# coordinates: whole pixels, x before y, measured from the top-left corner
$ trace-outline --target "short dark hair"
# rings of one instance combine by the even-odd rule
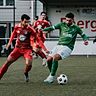
[[[24,19],[29,20],[30,18],[27,14],[23,14],[21,17],[22,22]]]
[[[72,18],[74,18],[74,14],[70,12],[71,13],[67,13],[65,17],[70,18],[74,19]]]
[[[44,14],[47,15],[47,13],[43,11],[43,12],[40,13],[40,15]]]

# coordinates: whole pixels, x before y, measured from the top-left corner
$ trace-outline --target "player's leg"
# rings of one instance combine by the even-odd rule
[[[47,66],[50,72],[51,72],[52,63],[53,59],[53,57],[49,56],[48,55],[47,62]]]
[[[51,75],[52,68],[53,58],[54,54],[56,54],[57,50],[57,46],[53,48],[50,53],[47,59],[47,64],[49,65],[47,65],[50,71],[50,73],[48,77],[44,80],[44,82],[51,83],[54,81],[54,76]]]
[[[53,59],[53,56],[56,54],[57,50],[57,46],[53,48],[50,52],[50,53],[47,58],[47,65],[49,69],[50,73],[51,71]]]
[[[50,55],[53,55],[53,58],[52,65],[50,74],[45,81],[44,79],[44,82],[52,83],[54,81],[54,77],[57,71],[58,67],[58,61],[62,59],[67,58],[69,55],[70,57],[70,55],[72,51],[71,49],[66,46],[59,45],[55,48],[54,48],[52,52],[54,52]]]
[[[44,43],[43,43],[41,39],[37,39],[36,46],[36,48],[40,49],[38,51],[34,51],[43,59],[44,58],[47,58],[44,52],[42,51]]]
[[[46,67],[47,66],[46,62],[48,62],[46,60],[47,56],[50,52],[49,51],[44,44],[44,42],[41,42],[43,43],[39,43],[41,44],[41,48],[45,51],[45,53],[42,51],[43,58],[41,59],[43,60],[42,65]]]
[[[17,49],[14,49],[10,54],[5,62],[0,69],[0,79],[1,79],[8,69],[9,66],[20,57],[20,55]]]
[[[40,38],[39,39],[38,38],[33,46],[32,44],[33,49],[35,52],[37,54],[41,57],[43,61],[42,65],[45,66],[46,64],[46,58],[47,60],[46,54],[41,50],[43,49],[41,45],[43,44],[43,43]],[[35,44],[35,48],[34,46]]]
[[[42,59],[43,60],[42,65],[45,66],[46,64],[46,60],[47,58],[45,54],[42,50],[38,50],[40,51],[36,52]]]
[[[48,63],[48,68],[49,68],[50,72],[49,76],[43,81],[48,83],[53,83],[54,80],[55,78],[55,75],[58,67],[58,60],[60,60],[62,58],[57,54],[53,56],[53,58],[52,57],[50,58],[50,57],[49,57],[47,60],[49,59],[49,61],[46,62]],[[55,56],[56,56],[56,57]],[[49,58],[50,58],[50,59]],[[51,58],[52,58],[52,59]]]
[[[57,75],[56,74],[56,72],[58,68],[58,61],[61,60],[61,56],[59,54],[55,54],[57,55],[54,55],[52,63],[51,72],[49,73],[53,76]]]
[[[44,41],[42,37],[39,41],[39,44],[42,49],[48,54],[49,54],[49,51],[46,47],[44,43],[45,42],[45,38]]]
[[[32,50],[30,49],[24,51],[25,64],[24,74],[25,76],[25,81],[28,82],[29,80],[29,75],[28,74],[32,67]]]
[[[34,51],[32,53],[34,59],[37,59],[38,58],[38,54]]]
[[[24,71],[25,79],[26,82],[30,81],[29,80],[29,75],[28,74],[32,67],[32,60],[31,60],[27,58],[25,59],[26,61],[26,63]]]

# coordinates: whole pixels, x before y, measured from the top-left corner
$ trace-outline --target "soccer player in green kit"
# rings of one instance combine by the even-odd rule
[[[42,30],[45,31],[51,31],[57,29],[61,30],[61,34],[59,38],[59,40],[57,46],[54,47],[51,51],[51,52],[47,58],[47,65],[49,69],[50,73],[49,76],[43,81],[49,83],[53,83],[54,81],[58,66],[58,61],[68,57],[68,55],[69,57],[71,53],[74,48],[75,43],[77,35],[78,34],[83,38],[85,46],[86,45],[88,45],[88,38],[82,31],[80,27],[74,24],[74,14],[72,13],[68,13],[67,15],[66,13],[65,19],[66,17],[65,22],[62,22],[53,26],[45,28],[45,29]]]

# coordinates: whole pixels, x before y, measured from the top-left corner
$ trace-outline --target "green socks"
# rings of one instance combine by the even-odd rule
[[[58,66],[58,61],[53,60],[52,63],[51,71],[51,75],[54,76],[56,73]]]
[[[49,61],[48,63],[47,61],[49,71],[51,72],[52,62],[53,61]]]

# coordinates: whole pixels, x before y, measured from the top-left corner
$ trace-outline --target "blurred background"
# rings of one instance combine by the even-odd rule
[[[86,47],[83,45],[81,37],[78,36],[75,46],[75,48],[72,54],[73,55],[96,55],[96,45],[92,43],[92,42],[96,35],[96,0],[0,0],[0,56],[7,56],[14,47],[15,41],[15,39],[13,42],[10,48],[9,52],[5,52],[4,50],[7,43],[9,39],[11,33],[15,25],[16,24],[20,22],[20,18],[22,14],[28,14],[31,18],[30,23],[33,21],[36,16],[39,16],[42,11],[43,11],[47,12],[48,18],[48,19],[51,23],[53,25],[60,22],[63,22],[65,18],[65,14],[69,12],[73,12],[75,16],[75,23],[81,27],[85,34],[87,34],[89,37],[89,45]],[[53,45],[54,43],[54,47],[56,45],[58,38],[60,34],[60,30],[56,30],[52,32],[48,34],[47,33],[47,38],[45,43],[47,47],[51,50],[51,48]],[[50,42],[51,41],[53,42]]]

